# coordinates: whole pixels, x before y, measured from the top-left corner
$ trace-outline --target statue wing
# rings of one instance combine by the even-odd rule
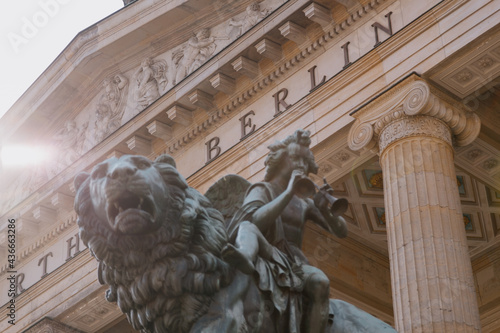
[[[209,188],[205,194],[206,197],[211,201],[215,208],[221,212],[227,225],[236,212],[240,209],[244,201],[247,189],[250,187],[251,183],[239,175],[230,174],[225,176],[220,179]]]

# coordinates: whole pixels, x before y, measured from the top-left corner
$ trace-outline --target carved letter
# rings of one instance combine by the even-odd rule
[[[49,253],[45,255],[39,260],[38,265],[39,267],[43,262],[43,272],[41,278],[43,278],[46,274],[47,276],[47,262],[48,256],[54,257],[53,256],[52,252],[49,252]]]
[[[391,16],[392,12],[390,12],[384,16],[388,19],[388,27],[385,27],[380,24],[381,23],[375,22],[376,23],[372,24],[372,27],[374,27],[375,33],[375,38],[376,42],[374,46],[374,47],[378,46],[381,42],[379,40],[378,29],[380,29],[386,33],[390,36],[393,34],[392,29]]]
[[[79,234],[77,234],[79,233],[75,234],[76,241],[75,244],[72,244],[73,240],[73,237],[69,238],[67,241],[68,246],[67,247],[67,254],[66,261],[70,260],[72,258],[81,252],[79,248],[80,243]],[[72,257],[71,254],[71,250],[74,249],[75,249],[75,253]]]
[[[348,67],[351,63],[349,57],[348,45],[351,43],[349,41],[347,42],[340,47],[344,50],[344,60],[345,64],[344,65],[344,69]]]
[[[239,140],[243,140],[246,137],[251,134],[255,131],[256,126],[254,123],[252,126],[252,121],[249,117],[247,122],[247,117],[251,115],[255,115],[255,112],[252,110],[240,118],[239,119],[241,123],[241,139]],[[249,126],[250,130],[247,134],[246,129]]]
[[[288,90],[285,88],[284,88],[280,90],[275,94],[271,96],[274,97],[275,101],[275,117],[277,116],[285,110],[280,111],[280,105],[287,109],[291,106],[285,102],[285,98],[286,98],[288,94]],[[282,94],[282,97],[279,96]]]
[[[218,146],[220,142],[220,138],[218,137],[214,137],[207,142],[205,143],[207,147],[207,164],[211,162],[214,159],[219,156],[221,152],[221,148]],[[212,151],[214,150],[216,151],[215,156],[212,156]]]
[[[19,273],[16,277],[16,295],[18,295],[24,291],[25,290],[22,286],[22,282],[24,281],[25,275],[24,273]]]
[[[326,81],[326,75],[324,75],[321,81],[317,84],[316,85],[315,70],[317,66],[316,65],[314,66],[307,71],[310,73],[311,83],[311,87],[310,92],[311,92],[316,88],[321,85]]]

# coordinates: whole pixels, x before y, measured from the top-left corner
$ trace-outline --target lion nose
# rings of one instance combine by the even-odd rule
[[[109,175],[110,177],[111,178],[116,180],[121,179],[126,179],[135,174],[137,170],[137,168],[133,166],[129,165],[125,165],[123,166],[119,166],[115,167]]]

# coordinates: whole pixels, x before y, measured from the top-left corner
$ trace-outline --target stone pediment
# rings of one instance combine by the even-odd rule
[[[240,30],[227,32],[230,22],[245,21],[245,9],[248,1],[235,5],[229,6],[222,1],[198,1],[179,0],[153,3],[142,1],[121,9],[109,17],[80,32],[61,53],[40,77],[13,106],[1,120],[0,128],[5,137],[14,139],[24,137],[26,133],[42,135],[49,128],[56,129],[62,127],[66,120],[76,117],[87,105],[90,96],[98,95],[102,88],[103,81],[117,74],[137,70],[143,60],[161,55],[163,52],[185,46],[188,40],[204,29],[212,29],[211,34],[215,39],[216,49],[207,58],[216,53],[244,32]],[[284,1],[278,0],[266,0],[261,5],[263,14],[253,23],[257,23]],[[206,22],[204,26],[192,22]]]
[[[281,5],[283,0],[267,0],[259,4],[247,1],[231,6],[222,1],[174,1],[154,3],[142,1],[126,7],[79,33],[42,75],[0,120],[0,130],[3,136],[2,145],[36,143],[42,146],[55,147],[54,161],[33,181],[32,176],[7,176],[6,183],[29,192],[51,179],[175,86],[183,87],[179,83]],[[156,124],[152,135],[158,135],[160,125],[162,130],[162,137],[169,137],[168,128],[176,122],[185,123],[191,118],[190,111],[199,106],[209,107],[211,97],[217,90],[211,86],[208,93],[200,90],[184,114],[179,113]],[[15,193],[9,201],[18,201],[22,195]],[[139,136],[136,142],[145,141]]]

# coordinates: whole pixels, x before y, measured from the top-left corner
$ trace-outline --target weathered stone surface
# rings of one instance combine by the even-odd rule
[[[82,333],[81,331],[70,327],[70,326],[65,325],[47,317],[45,317],[34,325],[23,332],[24,333]]]
[[[467,244],[453,158],[452,136],[457,145],[465,145],[473,141],[477,136],[480,124],[477,116],[465,110],[416,77],[411,77],[354,114],[356,120],[349,134],[350,149],[357,150],[367,147],[374,148],[378,142],[380,154],[380,163],[383,169],[384,194],[396,329],[400,332],[477,332],[481,330],[471,264]]]

